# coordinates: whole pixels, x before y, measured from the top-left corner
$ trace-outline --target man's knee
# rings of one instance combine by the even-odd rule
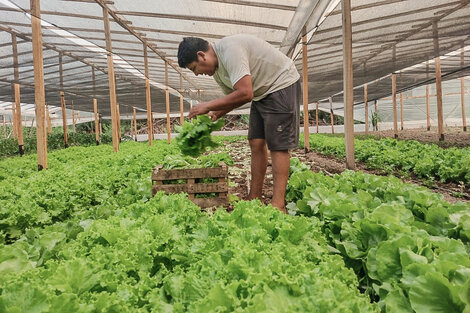
[[[266,150],[266,141],[263,139],[249,139],[249,144],[252,152],[262,152]]]

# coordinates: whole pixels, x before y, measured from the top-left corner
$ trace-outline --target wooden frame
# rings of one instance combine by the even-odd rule
[[[47,169],[47,136],[45,124],[45,94],[44,79],[42,39],[40,12],[40,7],[39,0],[30,0],[31,14],[32,39],[33,53],[34,68],[35,102],[36,129],[37,147],[38,170]]]
[[[215,206],[222,206],[228,204],[228,168],[222,161],[217,168],[180,169],[164,170],[159,165],[152,170],[152,197],[159,191],[163,191],[166,193],[178,193],[183,192],[188,193],[188,198],[196,204],[203,208]],[[217,198],[196,198],[196,195],[203,193],[218,193]],[[198,182],[195,180],[204,178],[213,178],[218,179],[218,183],[208,183]],[[167,183],[179,179],[186,180],[188,182],[181,184],[175,184]]]
[[[306,35],[303,35],[302,38],[302,79],[303,89],[302,87],[303,95],[303,112],[304,122],[304,149],[306,153],[310,150],[309,137],[309,122],[308,99],[308,77],[307,54],[307,42]]]

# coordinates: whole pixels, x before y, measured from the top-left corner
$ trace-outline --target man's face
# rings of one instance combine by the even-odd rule
[[[200,51],[196,54],[198,54],[198,60],[191,63],[186,67],[193,72],[196,76],[200,75],[204,75],[213,76],[216,70],[216,60],[207,53],[205,52]]]

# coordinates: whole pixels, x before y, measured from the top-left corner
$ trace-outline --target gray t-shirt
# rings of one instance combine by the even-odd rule
[[[225,37],[212,45],[218,59],[218,68],[213,76],[225,94],[229,94],[235,90],[233,86],[242,78],[247,75],[251,75],[254,96],[253,101],[259,101],[269,94],[289,86],[296,82],[300,77],[295,66],[293,61],[278,50],[265,41],[251,35],[239,34]]]

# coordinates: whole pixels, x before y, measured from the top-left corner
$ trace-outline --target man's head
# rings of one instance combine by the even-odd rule
[[[179,44],[178,53],[178,63],[181,68],[187,68],[192,71],[197,75],[203,74],[211,76],[215,73],[218,63],[217,57],[213,49],[207,41],[203,39],[195,37],[187,37]]]

